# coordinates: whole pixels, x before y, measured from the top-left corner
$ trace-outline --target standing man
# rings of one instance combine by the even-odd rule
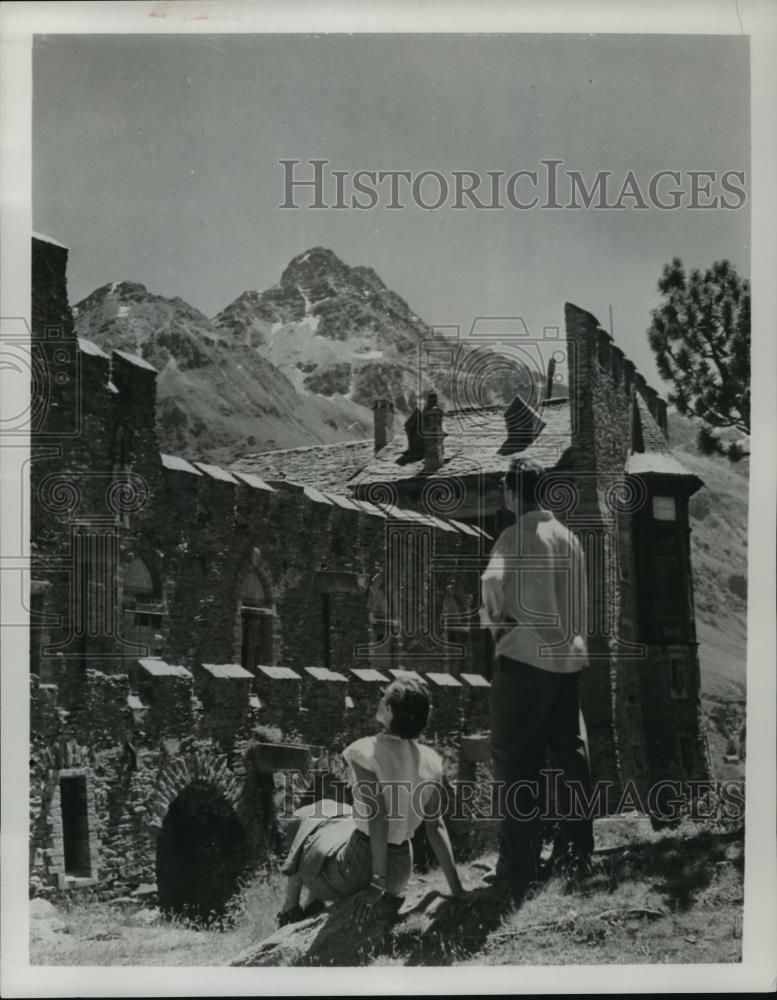
[[[540,781],[548,750],[558,771],[559,815],[568,815],[569,797],[565,782],[574,781],[590,797],[590,775],[584,742],[580,737],[580,674],[586,659],[587,600],[584,557],[578,539],[537,501],[542,470],[513,461],[503,483],[505,506],[516,514],[516,522],[503,531],[495,543],[482,582],[481,622],[492,630],[495,642],[495,660],[490,703],[492,755],[502,824],[495,880],[506,883],[519,898],[537,877],[541,845],[540,815],[544,798]],[[562,852],[580,860],[588,859],[593,849],[592,819],[570,815],[562,821]]]

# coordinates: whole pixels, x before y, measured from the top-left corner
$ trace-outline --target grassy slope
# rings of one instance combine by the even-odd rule
[[[417,965],[568,965],[735,962],[741,961],[743,881],[741,843],[724,843],[708,833],[641,834],[617,852],[596,858],[593,873],[576,883],[554,878],[518,909],[500,912],[488,895],[479,900],[476,892],[470,905],[453,911],[448,919],[418,935],[411,926],[396,935],[392,955],[376,957],[376,964]],[[426,880],[430,888],[444,889],[441,877],[437,872]]]
[[[460,865],[465,883],[475,890],[464,905],[458,903],[429,925],[412,916],[398,929],[385,952],[373,958],[376,965],[533,965],[686,962],[735,962],[741,959],[743,843],[686,823],[678,831],[657,833],[634,828],[615,832],[597,823],[597,854],[593,873],[575,884],[553,879],[517,910],[500,910],[492,897],[476,889],[484,864]],[[234,927],[226,931],[196,930],[172,922],[143,926],[138,918],[101,903],[75,904],[61,914],[61,932],[46,931],[47,921],[32,920],[31,963],[51,965],[226,965],[238,952],[272,934],[284,879],[273,874],[253,883],[242,895]],[[441,873],[435,871],[414,877],[407,893],[410,897],[445,888]]]

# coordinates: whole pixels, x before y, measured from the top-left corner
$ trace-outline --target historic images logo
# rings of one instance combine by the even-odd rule
[[[633,210],[717,209],[738,210],[747,203],[745,170],[718,171],[690,169],[664,169],[640,180],[632,169],[620,177],[608,170],[599,170],[592,176],[565,167],[563,159],[541,159],[534,169],[474,171],[469,169],[445,171],[423,170],[329,169],[329,159],[281,159],[283,198],[278,207],[284,209],[372,210],[379,207],[395,211],[413,207],[429,211],[566,209]]]

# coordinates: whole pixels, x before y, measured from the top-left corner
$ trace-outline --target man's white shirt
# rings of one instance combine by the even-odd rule
[[[548,511],[532,509],[501,533],[493,548],[487,569],[481,577],[482,589],[481,623],[495,632],[498,637],[496,653],[551,672],[568,673],[579,671],[586,661],[587,608],[585,562],[580,544],[576,537]]]

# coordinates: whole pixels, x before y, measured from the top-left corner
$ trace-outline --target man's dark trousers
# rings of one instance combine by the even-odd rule
[[[540,819],[545,803],[544,784],[540,779],[548,750],[555,768],[563,772],[556,777],[560,798],[557,804],[559,815],[570,813],[567,781],[575,782],[590,802],[591,780],[584,744],[579,734],[580,673],[554,673],[504,657],[497,657],[490,694],[491,742],[495,779],[499,784],[498,805],[502,819],[497,877],[507,879],[520,888],[537,878],[540,852]],[[592,819],[578,814],[562,820],[562,839],[573,854],[586,858],[593,850]]]

